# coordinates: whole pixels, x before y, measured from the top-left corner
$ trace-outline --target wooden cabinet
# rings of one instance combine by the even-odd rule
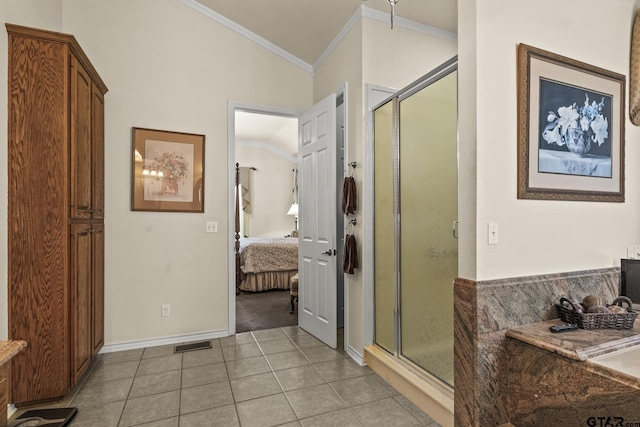
[[[73,36],[7,24],[9,39],[8,206],[9,338],[28,342],[28,348],[14,359],[11,389],[14,403],[21,404],[63,397],[85,372],[92,358],[103,346],[104,324],[103,256],[104,252],[104,98],[107,88]]]
[[[92,98],[91,109],[92,115],[91,119],[92,139],[92,154],[91,158],[92,164],[92,171],[91,180],[92,184],[91,195],[91,214],[93,219],[104,219],[104,94],[100,88],[94,83],[92,86]]]
[[[99,352],[103,345],[104,331],[104,265],[103,261],[104,253],[104,225],[95,223],[84,223],[71,225],[71,317],[70,321],[72,341],[71,354],[71,368],[72,384],[78,381],[87,369],[93,356]]]
[[[93,354],[91,320],[91,307],[92,303],[91,292],[92,263],[91,259],[92,247],[92,224],[78,224],[71,226],[71,292],[70,297],[71,317],[70,321],[72,341],[71,354],[71,372],[72,382],[76,382],[88,368]]]
[[[101,224],[92,224],[92,255],[91,260],[92,264],[91,301],[91,313],[92,317],[91,322],[92,328],[91,335],[92,355],[96,355],[104,345],[104,226]]]

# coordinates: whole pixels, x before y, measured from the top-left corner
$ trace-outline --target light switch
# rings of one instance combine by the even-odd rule
[[[218,231],[217,228],[217,222],[207,222],[206,225],[206,232],[211,233],[215,233]]]
[[[491,245],[497,245],[499,242],[498,222],[491,222],[489,223],[488,224],[488,244]]]

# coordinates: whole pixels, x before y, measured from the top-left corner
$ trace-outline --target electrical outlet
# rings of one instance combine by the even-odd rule
[[[170,304],[163,304],[161,307],[161,315],[162,317],[166,317],[170,316]]]
[[[207,222],[206,225],[206,232],[211,233],[215,233],[218,231],[217,228],[217,222]]]

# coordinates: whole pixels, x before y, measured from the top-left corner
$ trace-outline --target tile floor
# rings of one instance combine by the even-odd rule
[[[342,351],[332,349],[296,326],[241,333],[234,336],[211,340],[214,348],[174,354],[174,345],[102,354],[88,376],[59,406],[73,406],[79,409],[71,427],[113,427],[136,426],[156,427],[259,426],[419,426],[440,427],[437,423],[402,396],[368,368],[359,366]]]

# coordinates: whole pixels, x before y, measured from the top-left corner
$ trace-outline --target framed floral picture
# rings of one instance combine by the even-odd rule
[[[520,43],[518,52],[518,198],[523,199],[624,202],[624,158],[625,76]]]
[[[133,144],[132,177],[132,201],[131,210],[136,211],[204,212],[204,135],[139,128],[133,128],[132,135]]]

